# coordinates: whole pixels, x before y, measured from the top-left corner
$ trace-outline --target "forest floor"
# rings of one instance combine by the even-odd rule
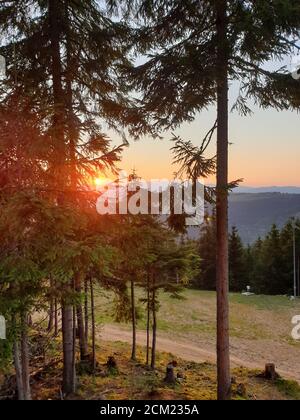
[[[162,293],[160,297],[161,306],[158,315],[158,336],[157,369],[154,371],[145,366],[145,333],[146,319],[142,299],[144,294],[143,290],[137,289],[138,313],[138,343],[137,362],[130,361],[131,330],[128,324],[114,322],[116,307],[113,302],[114,297],[106,291],[98,289],[96,293],[97,347],[98,370],[96,375],[89,375],[83,366],[78,366],[78,392],[73,399],[96,400],[168,400],[186,399],[205,400],[216,399],[215,331],[215,293],[186,290],[181,300],[175,300]],[[300,400],[300,372],[299,359],[300,343],[291,339],[291,331],[293,327],[291,321],[295,315],[300,315],[300,301],[291,301],[286,297],[272,297],[260,296],[246,297],[235,294],[230,294],[231,322],[231,341],[233,392],[233,399],[258,400]],[[31,351],[34,356],[31,368],[31,377],[33,396],[35,400],[48,400],[62,399],[60,391],[62,376],[61,344],[60,339],[54,340],[45,335],[41,327],[41,333],[31,337]],[[180,372],[183,380],[174,386],[168,386],[163,382],[167,364],[174,359],[179,363],[175,373]],[[283,379],[272,382],[257,377],[264,369],[265,363],[276,363],[277,370]],[[114,357],[118,366],[117,370],[107,368],[106,363],[110,355]],[[0,392],[0,399],[7,394],[4,388],[4,394]],[[46,353],[41,353],[42,348],[46,348]]]
[[[292,319],[295,315],[300,315],[300,301],[291,301],[286,297],[255,296],[247,297],[236,294],[230,294],[231,354],[233,367],[242,366],[252,369],[262,369],[266,363],[275,363],[278,371],[284,377],[297,380],[300,384],[300,367],[299,362],[300,342],[292,339],[291,333],[293,328]],[[160,295],[161,306],[158,315],[158,350],[170,352],[181,358],[199,363],[206,362],[215,363],[215,334],[215,318],[216,314],[215,293],[191,290],[186,290],[183,294],[183,300],[175,300],[164,294]],[[97,323],[102,326],[101,335],[106,341],[121,341],[130,343],[131,339],[130,324],[114,322],[115,309],[110,295],[107,291],[97,290]],[[146,321],[143,303],[138,303],[138,341],[140,345],[145,345],[145,335]],[[138,290],[138,300],[143,298],[143,290]]]
[[[153,371],[144,365],[145,349],[139,345],[137,353],[137,362],[130,361],[131,348],[127,343],[117,342],[111,343],[103,341],[97,349],[98,372],[95,376],[86,374],[83,369],[82,375],[78,375],[78,393],[70,399],[95,400],[215,400],[217,387],[216,380],[216,365],[208,363],[196,363],[176,358],[178,365],[176,373],[180,372],[183,379],[176,384],[171,386],[164,383],[166,365],[176,357],[172,354],[163,352],[157,352],[157,369]],[[232,370],[233,383],[233,400],[300,400],[300,387],[296,382],[279,379],[274,382],[267,381],[258,377],[259,371],[251,370],[244,368],[236,368]],[[53,400],[60,399],[61,373],[61,363],[40,373],[34,378],[32,388],[34,400]],[[110,370],[105,366],[109,356],[114,356],[117,363],[117,369]]]

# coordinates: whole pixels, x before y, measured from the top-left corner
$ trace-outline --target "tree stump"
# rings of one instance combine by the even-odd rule
[[[270,364],[266,364],[265,371],[265,377],[267,380],[276,381],[274,380],[278,379],[279,375],[277,374],[275,364],[274,364],[268,363]]]
[[[176,361],[172,361],[167,365],[166,376],[164,380],[165,383],[170,384],[174,384],[176,383],[176,379],[174,371],[174,368],[177,367],[177,363]]]
[[[119,374],[118,366],[117,363],[116,359],[112,356],[110,356],[106,364],[107,368],[109,374],[114,376]]]
[[[117,364],[116,359],[112,356],[111,355],[108,359],[107,364],[106,364],[109,369],[117,369]]]

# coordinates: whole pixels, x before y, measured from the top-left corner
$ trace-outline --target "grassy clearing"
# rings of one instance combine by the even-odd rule
[[[295,346],[298,342],[291,342],[290,332],[291,318],[295,315],[300,314],[300,301],[291,301],[285,296],[256,296],[246,297],[239,294],[230,294],[230,315],[231,337],[255,340],[279,340]],[[160,331],[167,334],[176,332],[180,336],[185,337],[189,335],[194,337],[203,336],[214,337],[215,331],[216,296],[214,292],[209,292],[193,290],[186,290],[183,294],[183,300],[175,300],[161,292],[160,299],[161,304],[158,317],[158,326]],[[97,307],[97,322],[114,324],[114,313],[113,296],[106,291],[98,290],[96,303]],[[138,327],[143,331],[146,327],[146,317],[141,302],[140,305]],[[137,289],[138,300],[145,296],[143,290]],[[130,328],[123,323],[122,328]]]

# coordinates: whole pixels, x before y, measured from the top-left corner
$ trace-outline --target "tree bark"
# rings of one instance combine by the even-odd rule
[[[67,65],[66,78],[66,101],[67,115],[68,137],[68,150],[70,166],[70,177],[71,193],[72,201],[75,205],[78,201],[77,193],[78,183],[77,160],[77,146],[79,135],[79,129],[76,116],[73,105],[73,91],[72,87],[73,79],[73,70],[76,65],[76,61],[74,64],[74,58],[72,54],[72,42],[70,34],[70,22],[67,1],[65,7],[65,22],[66,44]]]
[[[92,331],[92,362],[93,370],[95,373],[96,369],[96,340],[95,321],[94,301],[94,294],[93,281],[91,278],[90,282],[91,300],[91,311]]]
[[[23,383],[22,374],[21,359],[21,355],[19,343],[17,337],[14,342],[14,363],[16,375],[16,379],[18,396],[18,400],[24,400],[24,394]]]
[[[147,275],[147,334],[146,353],[146,362],[147,366],[149,366],[150,356],[150,272],[148,272]]]
[[[48,0],[49,26],[52,62],[53,101],[54,105],[53,126],[53,130],[54,148],[56,152],[55,170],[57,188],[62,191],[66,187],[68,180],[66,170],[66,163],[65,124],[66,120],[65,115],[65,99],[62,80],[62,67],[60,41],[60,37],[62,29],[61,10],[61,5],[59,0]],[[63,392],[65,396],[75,392],[75,384],[74,351],[74,334],[73,330],[74,326],[73,306],[64,300],[62,302],[62,324],[63,346],[63,359],[64,363],[63,372]],[[57,200],[59,205],[64,205],[65,197],[59,195]],[[66,288],[70,291],[73,289],[70,283]]]
[[[135,361],[136,359],[136,315],[135,298],[135,294],[134,281],[132,277],[131,279],[131,306],[132,326],[132,352],[131,359]]]
[[[269,363],[270,364],[266,364],[265,371],[265,378],[268,380],[275,381],[279,376],[276,371],[276,367],[275,364]]]
[[[47,330],[49,333],[53,330],[54,322],[54,302],[52,298],[50,299],[49,310],[49,318]]]
[[[58,335],[58,311],[57,302],[57,298],[55,298],[54,301],[54,332],[56,338]]]
[[[16,382],[17,386],[18,400],[24,400],[23,375],[22,377],[21,353],[19,339],[17,335],[17,331],[16,316],[12,314],[12,324],[15,332],[16,338],[15,336],[13,347],[14,363],[16,375]]]
[[[83,361],[87,360],[88,356],[88,347],[86,339],[83,312],[82,305],[83,304],[79,303],[76,305],[77,325],[79,338],[80,352],[80,357],[81,361]],[[82,290],[81,285],[81,276],[82,275],[78,274],[75,277],[75,284],[76,292],[80,294]]]
[[[53,136],[55,151],[56,180],[57,186],[61,191],[66,184],[65,173],[66,154],[65,135],[65,113],[64,104],[65,100],[62,79],[62,67],[60,43],[61,24],[62,25],[60,14],[61,14],[60,7],[60,2],[57,0],[48,0],[49,23],[50,39],[51,44],[52,66],[53,100],[54,105],[53,122]]]
[[[152,300],[152,313],[153,317],[152,334],[152,347],[151,364],[151,368],[154,369],[155,369],[156,365],[156,344],[157,330],[157,326],[156,307],[156,300],[155,285],[153,285]]]
[[[50,332],[53,330],[54,322],[54,310],[55,312],[54,303],[54,299],[51,295],[49,305],[49,319],[48,324],[47,331]],[[50,286],[50,292],[52,295],[53,283],[53,282],[51,278],[50,277],[50,282],[49,280]]]
[[[216,4],[217,10],[217,67],[218,74],[217,79],[217,102],[218,122],[217,145],[217,354],[218,376],[218,400],[226,400],[230,399],[231,389],[230,364],[229,343],[229,308],[228,295],[229,291],[228,256],[228,56],[227,33],[227,4],[226,0],[217,0]]]
[[[89,316],[88,293],[88,281],[89,280],[85,279],[84,286],[85,295],[84,306],[84,315],[85,333],[85,339],[88,347],[89,339]]]
[[[63,384],[62,388],[64,396],[70,395],[74,393],[76,388],[75,380],[74,367],[74,331],[73,306],[64,302],[62,304],[62,323],[63,345]]]
[[[31,400],[30,377],[29,359],[28,338],[28,331],[27,318],[26,313],[23,313],[21,317],[21,355],[22,375],[24,399],[25,400]]]
[[[87,360],[88,356],[88,347],[87,345],[85,332],[83,314],[82,305],[80,304],[76,306],[77,322],[79,338],[80,352],[80,357],[81,361],[83,361]]]

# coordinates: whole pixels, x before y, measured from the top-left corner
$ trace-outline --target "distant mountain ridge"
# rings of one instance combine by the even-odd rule
[[[238,228],[244,243],[253,243],[259,237],[264,237],[269,231],[272,225],[275,224],[281,228],[289,219],[300,215],[300,194],[292,193],[281,193],[277,192],[253,193],[234,193],[229,196],[229,224]]]
[[[265,237],[274,223],[281,229],[291,217],[300,217],[300,194],[292,193],[269,192],[249,193],[238,193],[236,192],[229,195],[229,223],[230,229],[234,226],[238,228],[241,238],[245,244],[251,244],[256,241],[259,237]],[[189,228],[188,233],[189,237],[194,239],[198,238],[200,233],[199,228]]]
[[[233,193],[269,193],[267,192],[276,193],[281,193],[286,194],[284,193],[291,194],[300,194],[300,187],[292,186],[286,186],[280,187],[276,186],[262,187],[254,187],[243,186],[236,188]]]

